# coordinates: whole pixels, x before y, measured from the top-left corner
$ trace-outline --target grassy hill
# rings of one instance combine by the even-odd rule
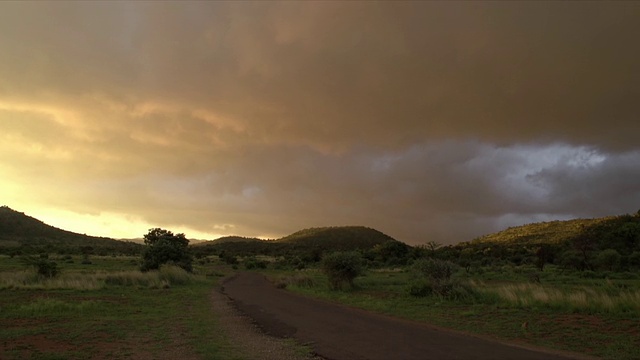
[[[302,256],[310,256],[317,258],[320,254],[325,252],[359,250],[365,250],[370,249],[377,245],[391,241],[396,241],[391,237],[374,229],[360,226],[348,226],[344,227],[326,227],[305,229],[276,240],[261,240],[255,238],[227,237],[194,246],[194,251],[203,255],[224,252],[242,256],[259,255],[271,255],[276,256],[296,254]]]
[[[579,219],[563,221],[555,221],[535,223],[512,227],[506,229],[495,233],[484,235],[472,241],[476,243],[502,243],[528,245],[547,244],[560,244],[564,242],[569,241],[582,233],[586,228],[605,223],[616,217],[604,217],[606,218],[586,219]]]
[[[4,250],[4,252],[13,251],[33,252],[43,250],[57,249],[69,252],[75,252],[81,247],[91,247],[97,249],[105,249],[126,252],[135,252],[140,250],[142,246],[138,244],[134,244],[130,242],[125,242],[103,237],[88,236],[60,229],[46,224],[39,220],[5,206],[0,206],[0,250]]]
[[[512,227],[496,233],[486,235],[473,240],[440,249],[445,257],[454,261],[460,261],[465,267],[474,262],[484,264],[508,261],[518,265],[522,263],[534,263],[541,268],[547,263],[558,264],[568,268],[575,268],[581,270],[590,270],[598,267],[605,268],[604,264],[610,262],[609,268],[627,269],[640,264],[640,213],[589,219],[581,219],[535,223]]]
[[[377,230],[361,226],[346,226],[342,227],[325,227],[305,229],[294,233],[277,240],[276,242],[291,244],[300,247],[310,247],[314,248],[318,247],[340,251],[363,249],[368,249],[380,244],[390,241],[396,241],[393,238]]]
[[[640,243],[640,214],[628,215],[612,216],[590,219],[580,219],[535,223],[514,227],[495,233],[486,235],[473,240],[470,244],[498,244],[516,246],[534,246],[539,245],[560,246],[571,246],[577,242],[584,241],[589,241],[594,248],[603,249],[611,248],[623,252],[634,251]]]

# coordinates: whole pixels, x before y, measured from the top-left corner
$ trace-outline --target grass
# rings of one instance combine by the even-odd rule
[[[38,290],[70,289],[87,291],[101,289],[107,286],[132,286],[138,288],[150,288],[155,289],[164,288],[168,288],[174,285],[183,285],[188,283],[192,280],[193,276],[175,267],[163,267],[158,271],[154,271],[143,273],[139,271],[132,271],[108,272],[100,271],[90,274],[86,274],[74,272],[68,272],[53,278],[44,278],[40,276],[33,270],[26,270],[18,272],[4,273],[0,273],[0,290],[5,289],[25,289]]]
[[[524,308],[537,308],[544,307],[571,313],[598,313],[627,314],[635,316],[640,315],[640,290],[613,289],[610,282],[597,287],[583,286],[577,289],[568,289],[545,285],[524,283],[495,286],[487,286],[481,283],[474,283],[474,287],[480,292],[499,297],[503,301],[512,305]]]
[[[164,267],[160,271],[143,273],[131,269],[130,259],[105,258],[103,265],[95,264],[82,267],[78,264],[62,264],[62,274],[57,278],[47,280],[37,276],[33,270],[21,270],[14,266],[13,259],[1,258],[0,290],[0,358],[4,360],[25,359],[85,359],[88,353],[94,358],[123,359],[152,358],[157,359],[187,358],[233,360],[242,358],[241,353],[218,327],[209,296],[220,276],[204,276],[208,274],[220,275],[220,272],[200,266],[197,270],[201,275],[189,274],[176,267]],[[122,266],[120,271],[117,265],[119,260]]]
[[[605,359],[622,359],[631,360],[640,358],[640,327],[637,320],[640,315],[640,294],[637,281],[573,278],[569,283],[546,281],[554,278],[553,274],[557,269],[550,268],[541,277],[542,284],[529,283],[525,274],[519,278],[512,273],[508,273],[508,281],[493,277],[491,281],[477,280],[468,283],[473,290],[473,295],[457,300],[448,300],[437,296],[417,297],[408,295],[407,286],[416,279],[410,272],[386,271],[371,272],[356,279],[354,288],[343,291],[332,291],[324,275],[319,271],[310,270],[294,273],[270,273],[271,277],[279,279],[292,291],[372,311],[508,341],[576,352],[601,357]],[[300,278],[308,279],[297,285]],[[467,275],[458,272],[459,278]]]

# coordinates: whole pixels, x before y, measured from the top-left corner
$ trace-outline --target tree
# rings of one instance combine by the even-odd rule
[[[158,269],[161,265],[170,263],[178,266],[189,272],[192,272],[192,263],[193,259],[188,247],[189,241],[182,233],[175,235],[170,231],[158,228],[151,229],[144,237],[144,242],[147,246],[142,255],[142,261],[141,270],[146,271]]]
[[[347,283],[353,288],[353,280],[362,273],[362,256],[357,252],[352,251],[350,252],[338,252],[325,256],[322,260],[322,270],[327,275],[331,288],[335,290],[341,289],[343,284]]]
[[[553,260],[554,255],[553,251],[550,246],[546,244],[542,244],[539,248],[537,248],[535,253],[536,257],[535,263],[537,268],[543,272],[545,264]]]
[[[585,228],[583,225],[581,231],[572,241],[573,247],[579,254],[581,259],[580,270],[592,270],[591,259],[592,253],[596,248],[596,243],[594,231],[591,229]]]
[[[391,266],[399,265],[403,265],[407,263],[409,252],[409,246],[401,242],[393,240],[385,242],[381,244],[376,245],[372,250],[376,259],[382,263]]]

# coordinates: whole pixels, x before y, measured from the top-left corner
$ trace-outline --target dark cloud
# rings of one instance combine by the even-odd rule
[[[29,196],[45,205],[94,214],[104,211],[135,213],[149,222],[185,226],[205,232],[282,235],[306,226],[360,224],[377,228],[408,241],[457,241],[521,222],[633,212],[640,206],[637,101],[640,96],[640,48],[634,44],[640,36],[640,5],[633,2],[329,2],[95,3],[0,3],[0,169],[6,182],[36,189]]]

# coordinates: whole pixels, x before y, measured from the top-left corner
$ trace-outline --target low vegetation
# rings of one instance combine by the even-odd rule
[[[584,278],[577,272],[570,273],[552,264],[539,274],[539,281],[532,281],[528,274],[536,269],[532,266],[504,270],[487,267],[484,274],[471,276],[461,267],[453,271],[450,278],[438,275],[440,283],[434,282],[430,269],[426,279],[419,280],[423,271],[412,267],[389,269],[370,269],[354,280],[354,286],[336,291],[322,270],[307,270],[289,275],[279,272],[274,277],[288,282],[286,288],[292,291],[373,311],[477,334],[486,335],[509,341],[577,352],[609,359],[639,359],[640,353],[637,342],[640,337],[640,331],[635,320],[640,316],[640,283],[635,279],[596,279]]]
[[[238,349],[217,327],[216,318],[211,308],[209,294],[221,274],[214,264],[196,265],[190,273],[176,265],[163,265],[157,270],[142,272],[138,269],[140,260],[136,257],[94,257],[90,264],[82,264],[83,256],[50,256],[46,261],[58,263],[59,275],[51,277],[39,274],[36,267],[20,258],[0,255],[0,331],[0,358],[9,360],[26,359],[85,359],[88,353],[97,358],[126,359],[148,358],[161,359],[183,358],[188,359],[242,359],[242,349]]]
[[[579,352],[609,359],[640,359],[640,330],[636,320],[640,314],[640,213],[596,219],[547,222],[516,227],[467,242],[445,247],[433,242],[411,247],[372,229],[361,227],[316,228],[304,230],[278,240],[268,241],[230,236],[222,241],[191,245],[184,235],[161,229],[151,229],[145,237],[145,245],[112,246],[98,238],[90,245],[74,242],[77,236],[45,225],[7,208],[0,211],[0,229],[11,229],[0,240],[0,319],[8,325],[0,330],[0,337],[19,345],[18,339],[29,339],[29,345],[3,346],[0,350],[1,359],[47,358],[46,348],[37,346],[35,339],[53,331],[58,341],[67,345],[60,358],[78,359],[91,347],[107,348],[106,343],[117,341],[125,347],[110,350],[115,358],[135,358],[141,350],[133,344],[142,342],[146,357],[157,358],[159,349],[150,344],[175,344],[176,327],[187,340],[187,349],[202,354],[216,353],[216,358],[226,359],[238,356],[227,339],[213,330],[206,295],[222,271],[248,270],[268,272],[278,287],[378,312],[511,341]],[[36,229],[25,235],[16,230],[30,225]],[[101,324],[97,336],[91,318]],[[56,320],[71,319],[67,324]]]

